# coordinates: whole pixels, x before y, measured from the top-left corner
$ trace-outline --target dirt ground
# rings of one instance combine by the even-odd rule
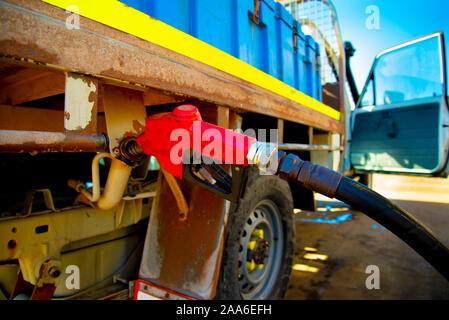
[[[317,196],[318,211],[313,212],[301,211],[296,213],[296,230],[297,234],[295,264],[286,299],[367,299],[371,300],[384,299],[449,299],[449,283],[422,258],[409,247],[390,232],[363,214],[352,210],[346,204]],[[426,225],[445,243],[449,244],[449,179],[420,178],[386,175],[375,175],[372,187],[378,192],[391,199]],[[379,289],[367,289],[366,280],[372,273],[366,273],[367,266],[378,266],[379,274]]]

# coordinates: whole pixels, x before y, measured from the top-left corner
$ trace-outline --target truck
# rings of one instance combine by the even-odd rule
[[[0,75],[0,169],[2,180],[0,195],[0,299],[281,299],[287,290],[295,251],[295,230],[294,209],[315,210],[314,191],[250,169],[245,177],[235,167],[223,166],[237,180],[241,193],[224,198],[167,172],[154,157],[143,157],[135,141],[145,132],[146,119],[184,105],[196,105],[203,120],[223,128],[247,132],[252,130],[259,140],[275,142],[279,148],[368,183],[373,172],[445,177],[448,172],[449,124],[444,34],[438,32],[385,51],[377,56],[360,96],[350,71],[351,44],[343,43],[335,10],[330,0],[285,1],[263,0],[175,0],[171,1],[109,0],[1,0],[0,5]]]

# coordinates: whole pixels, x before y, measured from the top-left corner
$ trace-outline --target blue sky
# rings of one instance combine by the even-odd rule
[[[380,51],[415,38],[441,30],[445,32],[446,48],[449,48],[449,0],[331,0],[336,9],[341,29],[343,41],[351,41],[357,51],[351,61],[352,69],[360,92],[361,90],[375,57]],[[377,6],[379,10],[379,29],[367,29],[366,20],[371,16],[366,13],[366,8],[372,5]]]

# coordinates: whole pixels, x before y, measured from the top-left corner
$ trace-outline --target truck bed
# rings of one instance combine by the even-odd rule
[[[171,102],[193,98],[228,107],[240,112],[253,112],[306,125],[320,129],[344,134],[344,126],[340,119],[340,113],[333,109],[243,62],[233,66],[237,75],[226,72],[203,62],[196,56],[190,57],[185,54],[163,47],[164,34],[160,34],[151,41],[145,40],[145,26],[139,25],[139,29],[129,28],[129,22],[137,17],[128,15],[116,23],[100,10],[93,16],[97,2],[89,8],[82,7],[81,13],[91,18],[80,17],[81,28],[77,30],[66,29],[66,19],[71,13],[51,4],[36,0],[9,0],[0,2],[0,18],[3,31],[0,36],[0,73],[9,74],[16,68],[31,67],[43,73],[49,70],[59,72],[75,72],[89,75],[117,85],[134,88],[144,92],[150,106],[156,97],[163,97]],[[155,31],[171,30],[177,36],[176,30],[163,23],[146,16],[151,26],[159,28]],[[251,72],[251,79],[265,80],[265,85],[256,84],[245,79],[244,74]],[[203,43],[190,37],[188,43],[202,47]],[[65,1],[47,1],[65,7]],[[207,52],[215,52],[213,47],[204,44]],[[230,55],[222,52],[223,59],[232,59]],[[51,88],[61,88],[59,83]],[[7,86],[13,83],[3,83]],[[114,12],[113,8],[107,12]]]

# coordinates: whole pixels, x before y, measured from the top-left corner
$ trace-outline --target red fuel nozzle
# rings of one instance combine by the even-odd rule
[[[151,116],[146,120],[145,132],[141,136],[137,138],[137,142],[145,154],[155,156],[163,168],[168,172],[181,179],[183,175],[183,164],[191,164],[185,162],[192,161],[190,155],[192,150],[206,158],[212,159],[219,163],[241,165],[248,166],[247,156],[250,146],[257,140],[248,136],[225,129],[203,121],[197,108],[192,105],[181,105],[176,108],[170,113],[162,113]]]

